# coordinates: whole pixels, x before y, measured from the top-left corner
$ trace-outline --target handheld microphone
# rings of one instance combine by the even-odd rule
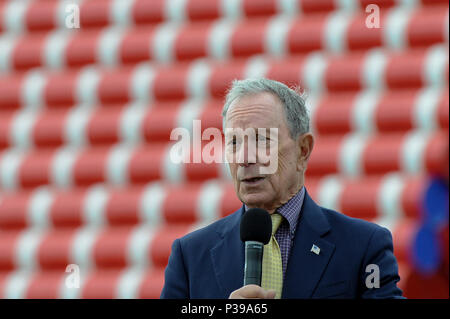
[[[255,284],[261,287],[262,269],[262,265],[264,246],[266,244],[270,241],[272,229],[272,222],[269,213],[265,210],[258,208],[252,208],[245,212],[241,218],[240,231],[240,236],[242,241],[245,242],[245,256],[244,279],[244,286],[250,284]]]

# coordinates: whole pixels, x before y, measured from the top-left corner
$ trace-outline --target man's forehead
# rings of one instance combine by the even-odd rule
[[[259,93],[251,94],[237,98],[231,103],[227,113],[234,112],[239,112],[247,110],[258,111],[266,111],[271,112],[275,111],[278,112],[280,108],[281,103],[277,97],[270,93],[266,92]]]
[[[244,129],[240,127],[235,128],[231,127],[227,127],[225,130],[225,135],[228,136],[252,135],[269,135],[274,134],[279,131],[277,127],[248,127]]]
[[[232,126],[244,124],[245,126],[264,127],[275,127],[281,126],[283,110],[281,104],[278,99],[269,93],[261,93],[257,95],[245,96],[235,100],[231,104],[226,116],[227,126]]]

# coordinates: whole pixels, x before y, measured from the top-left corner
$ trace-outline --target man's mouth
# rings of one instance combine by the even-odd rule
[[[265,177],[255,177],[251,178],[247,178],[242,180],[242,182],[247,183],[245,184],[253,185],[258,183],[265,179]]]

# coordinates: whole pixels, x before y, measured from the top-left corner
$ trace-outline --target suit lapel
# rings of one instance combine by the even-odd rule
[[[322,237],[331,229],[322,211],[306,193],[291,251],[283,285],[283,298],[310,298],[316,287],[334,252],[335,245]],[[313,245],[319,248],[320,252],[315,249],[315,252],[311,251]]]
[[[221,230],[220,235],[222,239],[211,249],[210,253],[214,270],[218,284],[222,292],[221,298],[228,298],[230,293],[243,286],[245,255],[245,250],[243,242],[240,239],[240,222],[243,210],[243,206],[240,210],[235,213],[225,227]]]
[[[335,245],[323,238],[330,229],[329,224],[320,208],[309,196],[306,192],[288,264],[283,287],[283,298],[310,298],[316,287],[334,252]],[[243,207],[231,216],[232,217],[219,233],[221,240],[211,249],[210,254],[217,282],[222,292],[220,298],[228,298],[229,294],[243,285],[245,254],[244,245],[240,239],[240,222],[243,211]],[[319,255],[311,251],[313,244],[320,249]]]

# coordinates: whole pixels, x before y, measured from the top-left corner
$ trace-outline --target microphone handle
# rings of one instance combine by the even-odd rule
[[[264,247],[263,243],[255,241],[245,241],[245,257],[244,280],[244,286],[249,284],[253,284],[261,286],[262,270],[262,264]]]

